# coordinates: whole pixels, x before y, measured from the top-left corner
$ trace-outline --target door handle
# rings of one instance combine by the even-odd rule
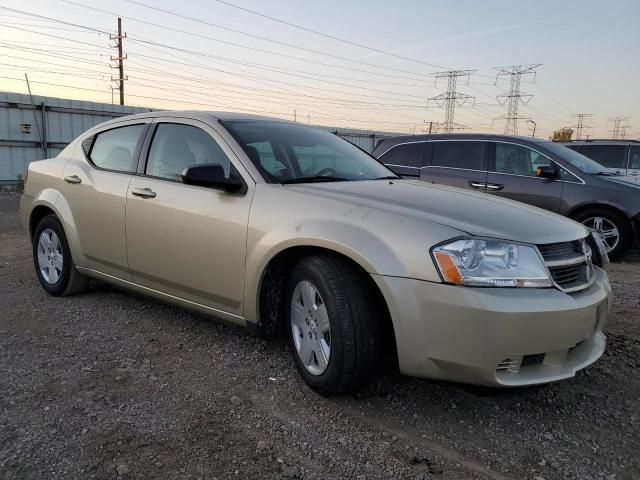
[[[482,189],[486,187],[487,185],[486,183],[470,181],[468,183],[470,187],[477,189]]]
[[[156,193],[150,189],[148,188],[134,188],[131,193],[136,196],[138,196],[144,198],[152,198],[156,197]]]
[[[70,176],[65,176],[64,178],[65,182],[72,184],[78,184],[82,182],[81,178],[76,175],[72,175]]]
[[[486,184],[486,188],[489,190],[494,191],[498,191],[503,190],[504,186],[503,184]]]

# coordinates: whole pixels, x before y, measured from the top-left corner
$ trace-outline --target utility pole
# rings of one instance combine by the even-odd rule
[[[117,49],[118,53],[117,57],[110,56],[111,61],[117,61],[117,67],[119,74],[118,79],[111,78],[112,81],[116,81],[118,85],[117,89],[119,90],[120,105],[124,105],[124,81],[129,79],[124,74],[124,62],[127,58],[127,55],[123,56],[123,39],[126,38],[126,33],[122,35],[122,21],[119,16],[117,23],[118,27],[118,31],[117,35],[110,35],[110,40],[114,40],[117,42],[112,47]]]
[[[581,141],[583,130],[588,129],[593,127],[586,124],[584,122],[585,119],[593,116],[593,114],[581,113],[572,116],[577,119],[575,125],[572,125],[572,128],[575,128],[576,134],[576,139]]]
[[[423,120],[423,123],[429,125],[428,130],[426,128],[422,130],[425,133],[431,134],[432,133],[433,125],[433,121],[429,121]]]
[[[445,120],[443,124],[444,133],[448,133],[456,129],[466,128],[463,125],[455,123],[455,107],[464,105],[470,102],[475,103],[475,97],[457,92],[457,87],[458,79],[466,77],[467,83],[473,70],[452,70],[433,74],[436,79],[436,85],[439,79],[443,78],[447,78],[447,88],[446,92],[428,99],[427,110],[429,106],[429,102],[434,102],[440,108],[445,107]],[[429,133],[431,133],[431,124]]]
[[[630,128],[626,123],[629,119],[629,117],[616,117],[609,120],[613,122],[613,128],[610,132],[613,139],[624,139],[626,135],[626,130]]]
[[[501,76],[509,76],[510,80],[510,86],[509,91],[502,94],[495,98],[502,105],[508,104],[508,111],[506,115],[497,118],[494,120],[505,120],[505,124],[504,135],[518,135],[518,122],[521,120],[528,120],[528,118],[518,116],[518,108],[520,104],[527,105],[534,95],[526,93],[520,91],[521,80],[523,76],[532,75],[534,82],[536,73],[535,69],[542,65],[540,64],[532,64],[530,65],[517,65],[506,67],[498,67],[494,69],[498,71],[496,78],[496,83]]]
[[[528,119],[527,122],[533,124],[533,129],[531,137],[534,138],[535,136],[535,135],[537,124],[534,120],[530,119]]]

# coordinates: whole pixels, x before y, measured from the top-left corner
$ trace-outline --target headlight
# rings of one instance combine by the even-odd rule
[[[552,287],[552,282],[546,269],[535,247],[496,240],[472,239],[459,239],[433,248],[432,253],[444,281],[451,284],[478,287],[528,287],[537,288]]]

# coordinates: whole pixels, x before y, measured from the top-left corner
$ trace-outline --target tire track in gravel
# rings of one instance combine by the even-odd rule
[[[356,424],[356,428],[369,431],[373,430],[379,433],[385,432],[390,437],[400,439],[419,452],[430,452],[429,458],[440,457],[445,461],[445,465],[455,470],[454,465],[461,467],[476,478],[484,478],[494,480],[513,480],[512,478],[491,470],[480,463],[466,457],[457,451],[453,450],[438,442],[431,440],[408,429],[400,427],[393,422],[382,418],[371,411],[364,412],[351,406],[340,406],[338,414],[343,417],[347,416],[352,422]],[[296,428],[300,421],[291,412],[280,409],[277,402],[266,403],[263,396],[254,392],[250,397],[251,403],[255,408],[289,428]],[[423,459],[419,456],[405,459],[414,471],[417,469],[417,464],[423,463]],[[308,433],[308,429],[298,428],[299,433],[304,434]],[[466,473],[458,472],[463,475],[455,478],[470,478]],[[335,431],[335,435],[340,436],[343,432]],[[330,441],[329,436],[324,436],[325,441]],[[428,460],[427,465],[432,464],[432,461]]]

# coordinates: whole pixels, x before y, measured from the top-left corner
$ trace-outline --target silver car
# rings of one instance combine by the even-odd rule
[[[599,237],[570,219],[513,201],[455,188],[400,178],[363,151],[328,132],[275,119],[233,114],[194,112],[157,112],[121,118],[96,126],[75,140],[58,157],[30,163],[21,205],[22,219],[32,239],[35,271],[44,290],[60,297],[85,290],[88,278],[96,278],[248,328],[266,339],[287,335],[298,371],[309,386],[324,395],[353,391],[363,386],[387,363],[397,363],[402,374],[494,386],[528,385],[568,378],[600,357],[606,345],[602,330],[611,304],[611,293],[604,267],[608,261]]]

